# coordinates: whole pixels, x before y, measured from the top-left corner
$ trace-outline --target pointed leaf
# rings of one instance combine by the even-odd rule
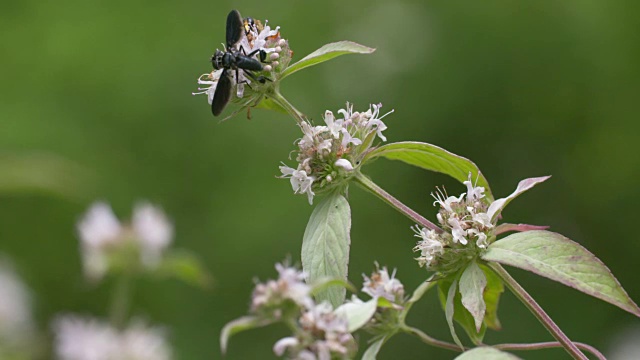
[[[487,214],[491,220],[494,220],[507,205],[511,201],[517,197],[521,194],[530,189],[534,186],[540,183],[545,181],[551,177],[549,176],[543,176],[545,177],[530,178],[520,181],[515,191],[510,195],[508,197],[495,200],[489,207],[487,211]]]
[[[497,314],[500,297],[504,291],[504,285],[500,277],[492,270],[488,266],[480,265],[487,279],[487,285],[484,292],[484,300],[486,304],[486,314],[484,320],[487,327],[494,330],[501,330],[501,324],[498,318]]]
[[[640,317],[640,309],[628,295],[607,267],[584,247],[557,233],[539,230],[512,234],[491,244],[481,258],[486,261],[492,261],[520,268],[551,279],[617,306],[635,315]]]
[[[486,326],[483,324],[479,332],[477,330],[475,326],[475,321],[473,317],[466,308],[462,305],[460,292],[456,290],[460,287],[457,284],[453,303],[453,319],[463,328],[470,339],[475,344],[481,344],[486,331]],[[452,280],[440,280],[438,283],[438,292],[440,300],[446,315],[447,309],[447,301],[450,290],[451,292]]]
[[[234,320],[226,324],[222,330],[220,338],[220,343],[221,351],[223,354],[227,352],[226,351],[229,339],[234,335],[242,331],[265,326],[271,323],[271,321],[252,316],[245,316]]]
[[[266,97],[261,99],[255,107],[256,108],[260,108],[264,109],[271,110],[285,114],[287,114],[287,111],[280,105],[276,102],[271,99],[271,98]]]
[[[464,350],[464,347],[461,342],[455,330],[454,322],[455,306],[454,302],[457,291],[457,280],[454,280],[452,284],[448,287],[445,305],[445,314],[446,320],[448,324],[450,332],[454,341],[460,348]]]
[[[544,226],[524,224],[517,224],[503,223],[499,225],[494,229],[494,234],[497,235],[507,232],[519,232],[535,230],[547,230],[550,226]]]
[[[348,302],[338,307],[335,311],[335,313],[345,317],[347,319],[348,327],[348,331],[352,333],[367,324],[376,312],[377,308],[378,300],[377,298],[373,298],[366,302]]]
[[[305,68],[327,61],[341,55],[348,54],[368,54],[372,53],[376,50],[350,41],[341,41],[338,42],[327,44],[313,52],[294,64],[291,65],[284,70],[280,79],[286,78],[285,77]]]
[[[484,273],[475,261],[472,261],[463,272],[460,278],[459,285],[459,289],[461,296],[461,302],[474,318],[476,330],[479,332],[483,323],[485,315],[486,307],[483,296],[485,288],[487,284],[487,280]]]
[[[484,346],[486,347],[478,347],[465,352],[454,359],[456,360],[519,360],[520,358],[512,354],[501,351],[497,349]]]
[[[346,199],[340,194],[336,192],[327,196],[314,210],[309,220],[304,234],[301,255],[303,270],[308,274],[310,283],[324,277],[342,278],[346,280],[347,276],[349,255],[351,219],[350,207]],[[320,302],[326,300],[330,302],[335,308],[344,302],[346,292],[344,288],[334,286],[317,294],[316,299]]]
[[[393,334],[389,334],[378,340],[377,340],[370,345],[367,349],[363,355],[362,360],[376,360],[378,354],[382,346]]]
[[[399,160],[412,165],[431,171],[439,172],[448,175],[461,182],[467,181],[470,172],[473,180],[477,178],[477,185],[485,188],[485,194],[490,200],[494,200],[487,179],[481,174],[477,166],[471,161],[432,144],[417,142],[398,142],[384,145],[377,148],[366,155],[362,162],[363,164],[378,157],[383,157],[393,160]]]

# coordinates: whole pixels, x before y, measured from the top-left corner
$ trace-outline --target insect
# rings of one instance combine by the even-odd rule
[[[241,40],[243,31],[251,30],[251,26],[255,24],[250,17],[243,21],[240,14],[237,10],[233,10],[227,15],[226,32],[226,43],[224,51],[217,49],[215,53],[210,59],[215,70],[223,69],[215,91],[211,106],[212,112],[214,116],[218,116],[223,110],[229,101],[232,95],[233,81],[232,82],[233,71],[235,71],[235,78],[238,82],[240,69],[250,78],[257,82],[264,83],[269,79],[262,75],[258,76],[254,72],[263,70],[263,66],[259,60],[252,57],[257,53],[263,62],[266,57],[266,52],[261,49],[257,49],[247,54],[242,46],[236,47]]]

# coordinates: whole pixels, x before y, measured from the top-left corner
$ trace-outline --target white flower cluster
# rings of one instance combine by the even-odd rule
[[[392,302],[399,303],[403,302],[404,292],[404,286],[399,280],[395,278],[396,270],[390,275],[386,266],[381,269],[380,268],[378,263],[376,263],[376,271],[372,273],[370,278],[363,274],[364,281],[362,291],[373,297],[382,297]]]
[[[140,255],[140,263],[147,268],[155,268],[160,261],[164,250],[170,245],[173,235],[173,226],[166,217],[162,210],[147,203],[141,203],[135,206],[131,226],[122,225],[117,218],[108,204],[100,202],[93,204],[76,226],[79,234],[83,264],[85,274],[89,279],[98,280],[102,278],[109,268],[110,255],[128,248],[132,245]]]
[[[150,328],[140,321],[135,322],[126,329],[120,331],[99,320],[91,318],[84,318],[72,315],[60,317],[55,321],[53,327],[55,338],[55,352],[59,360],[114,360],[118,359],[135,360],[168,360],[172,358],[170,348],[166,341],[164,331],[158,328]]]
[[[286,267],[281,264],[276,264],[276,269],[279,274],[278,280],[270,280],[265,283],[258,283],[253,291],[251,309],[253,313],[263,313],[272,309],[278,309],[284,301],[290,300],[302,308],[309,308],[313,306],[313,300],[310,294],[310,288],[304,281],[306,274],[291,267]],[[282,314],[278,311],[272,315],[279,318]]]
[[[351,359],[357,349],[353,336],[349,333],[347,320],[334,312],[331,305],[325,302],[314,306],[307,311],[303,313],[298,322],[301,330],[295,337],[286,337],[277,341],[273,348],[275,355],[282,356],[286,352],[289,359],[302,360],[316,360],[345,359]]]
[[[272,29],[266,20],[264,25],[257,19],[252,23],[246,23],[243,32],[241,39],[236,47],[247,55],[259,49],[265,53],[267,57],[265,60],[267,63],[263,65],[263,71],[269,74],[271,78],[286,68],[290,61],[292,53],[289,48],[288,41],[280,37],[279,26]],[[210,105],[212,103],[217,84],[224,69],[220,69],[207,73],[203,74],[198,78],[197,82],[199,86],[197,92],[192,93],[192,95],[206,94]],[[236,86],[236,94],[238,98],[244,97],[244,84],[248,84],[252,87],[252,79],[246,76],[241,69],[238,73],[238,79],[235,79],[236,71],[231,71]],[[260,61],[260,51],[253,55],[255,59]]]
[[[490,203],[484,193],[484,187],[475,186],[471,180],[471,173],[468,179],[463,184],[467,186],[467,193],[462,193],[459,197],[449,196],[440,189],[432,195],[435,199],[434,205],[438,204],[440,208],[437,218],[445,233],[441,233],[417,226],[412,227],[416,236],[421,239],[414,248],[415,252],[420,252],[420,256],[416,258],[421,266],[432,268],[445,253],[448,248],[485,249],[488,245],[488,238],[492,235],[491,231],[496,226],[492,222],[492,217],[489,213]]]
[[[328,303],[316,304],[311,296],[311,287],[304,282],[306,274],[292,267],[287,267],[281,264],[276,264],[276,268],[279,274],[278,280],[270,280],[265,283],[257,284],[252,295],[251,310],[253,314],[270,321],[288,319],[294,322],[297,328],[294,336],[281,339],[274,345],[273,349],[277,356],[282,356],[286,353],[288,358],[292,359],[313,360],[320,359],[349,358],[355,348],[355,341],[348,331],[347,320],[340,315],[336,314]]]
[[[298,151],[296,159],[299,165],[295,169],[284,165],[279,167],[283,178],[289,178],[293,189],[296,194],[307,194],[310,205],[315,194],[314,190],[319,190],[334,184],[338,184],[341,180],[349,177],[359,163],[366,150],[370,148],[376,136],[386,142],[386,137],[381,133],[388,127],[380,120],[392,111],[380,117],[381,104],[373,105],[365,112],[354,112],[351,104],[347,103],[347,107],[338,111],[342,118],[337,119],[332,112],[327,110],[324,117],[325,126],[314,126],[307,122],[302,122],[300,126],[304,136],[297,141]]]

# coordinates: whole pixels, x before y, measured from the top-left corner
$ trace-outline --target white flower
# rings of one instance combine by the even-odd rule
[[[473,203],[478,200],[483,198],[485,195],[484,196],[485,188],[483,187],[478,187],[473,185],[471,181],[471,173],[469,173],[468,178],[468,180],[463,182],[463,184],[467,186],[467,200],[471,203]]]
[[[404,288],[401,282],[395,278],[396,269],[390,276],[385,265],[381,270],[376,262],[377,270],[372,274],[370,278],[363,274],[364,281],[362,291],[373,297],[383,297],[392,302],[401,301],[404,295]]]
[[[194,95],[206,94],[208,98],[208,102],[211,106],[216,88],[221,75],[224,69],[220,69],[214,71],[210,73],[203,74],[199,77],[197,81],[198,85],[209,85],[202,87],[198,87],[198,91],[191,94]]]
[[[334,165],[343,169],[347,171],[353,171],[353,166],[349,160],[342,158],[340,159],[338,159],[334,164]]]
[[[53,326],[55,338],[55,352],[59,360],[110,360],[115,359],[118,354],[119,346],[119,337],[116,331],[104,323],[94,319],[85,319],[74,316],[67,316],[56,319]]]
[[[412,251],[420,251],[421,255],[417,259],[422,267],[424,265],[430,267],[436,258],[444,253],[444,247],[435,230],[428,230],[425,228],[421,228],[417,225],[411,228],[415,232],[415,236],[421,238],[422,240],[418,242]]]
[[[281,339],[275,343],[273,349],[274,353],[278,356],[282,356],[286,350],[288,348],[292,347],[296,347],[299,345],[299,341],[296,338],[292,337],[286,337]]]
[[[10,347],[22,348],[29,346],[29,341],[33,339],[34,326],[30,308],[31,302],[30,296],[28,290],[9,265],[0,261],[0,344],[4,344]]]
[[[171,360],[171,351],[161,330],[144,326],[141,322],[136,322],[124,331],[120,332],[102,321],[91,318],[84,318],[73,315],[58,317],[53,324],[55,339],[54,347],[58,360]]]
[[[453,203],[457,204],[461,203],[466,193],[461,194],[459,197],[451,196],[447,197],[443,191],[439,189],[437,189],[435,194],[431,192],[431,196],[435,199],[433,205],[438,204],[448,212],[453,213],[454,211],[452,207]]]
[[[167,218],[162,210],[148,203],[144,202],[136,205],[134,211],[132,225],[141,245],[143,261],[147,266],[153,267],[157,265],[161,258],[163,251],[170,245],[173,235],[173,226]]]
[[[335,120],[333,113],[331,111],[327,110],[325,114],[324,120],[327,125],[327,128],[333,138],[338,139],[341,133],[342,133],[343,127],[343,121],[341,120]]]
[[[106,251],[108,246],[115,244],[121,241],[122,227],[120,223],[113,213],[109,204],[98,202],[93,204],[78,224],[77,228],[81,243],[80,242],[84,271],[86,276],[91,279],[100,279],[108,269],[108,261]]]
[[[279,305],[283,300],[291,300],[303,308],[309,308],[313,306],[313,301],[310,294],[311,289],[304,281],[307,274],[292,267],[287,267],[279,263],[275,267],[279,274],[278,280],[270,280],[265,283],[257,284],[252,295],[252,310],[257,313],[264,307],[268,308]]]
[[[282,177],[289,177],[293,189],[295,194],[307,193],[308,199],[311,205],[315,194],[312,189],[312,185],[315,178],[312,176],[308,176],[304,170],[296,170],[285,165],[279,167],[282,173]]]
[[[150,328],[140,321],[136,321],[120,335],[121,350],[123,359],[132,360],[167,360],[171,359],[171,350],[166,341],[164,330],[157,328]]]
[[[466,245],[468,242],[466,237],[467,233],[462,227],[461,225],[461,221],[455,217],[451,217],[448,219],[448,223],[451,227],[451,233],[453,237],[453,242],[456,243],[458,242],[462,244],[462,245]]]

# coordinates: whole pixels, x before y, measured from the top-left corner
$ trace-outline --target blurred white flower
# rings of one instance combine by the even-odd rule
[[[162,210],[148,203],[144,202],[136,205],[133,215],[132,225],[142,248],[143,262],[149,266],[156,266],[160,259],[163,251],[170,245],[173,235],[173,226]]]
[[[317,305],[307,311],[300,317],[299,322],[301,333],[298,333],[296,337],[287,337],[280,340],[275,344],[273,349],[275,354],[280,356],[287,352],[288,358],[302,360],[311,359],[315,360],[346,359],[352,358],[356,350],[356,346],[354,338],[348,331],[348,324],[346,319],[336,314],[333,310],[330,304],[325,302]]]
[[[391,275],[389,275],[387,267],[380,268],[378,263],[376,263],[376,271],[373,272],[370,278],[363,274],[364,281],[362,291],[373,297],[383,297],[392,302],[402,302],[404,295],[404,288],[401,282],[395,278],[395,268]]]
[[[280,310],[279,308],[285,301],[290,300],[302,308],[309,308],[313,306],[313,301],[310,294],[311,288],[304,282],[306,274],[292,267],[287,267],[279,263],[275,266],[279,274],[278,280],[270,280],[265,283],[260,283],[256,285],[252,295],[252,303],[251,307],[253,312],[259,313],[273,309]],[[279,317],[279,312],[275,314],[268,314]]]
[[[128,328],[122,331],[118,331],[104,322],[93,318],[84,318],[72,315],[58,317],[54,322],[53,327],[55,338],[55,352],[58,360],[171,360],[171,351],[165,339],[164,333],[161,329],[146,327],[142,322],[136,322]]]
[[[442,241],[436,231],[420,227],[416,225],[411,228],[415,232],[415,236],[421,238],[421,239],[413,249],[414,253],[418,251],[422,254],[415,260],[418,260],[420,266],[430,267],[436,262],[438,257],[444,253],[444,246]]]
[[[5,263],[0,258],[0,348],[5,347],[17,349],[27,347],[32,339],[34,334],[34,326],[30,308],[31,300],[28,290],[12,269],[10,265]]]
[[[130,251],[133,243],[133,249],[139,252],[142,265],[147,268],[155,268],[161,259],[163,251],[170,245],[173,235],[173,226],[161,209],[144,202],[139,204],[135,207],[131,226],[121,224],[114,214],[109,205],[100,201],[91,206],[87,212],[77,224],[84,271],[87,278],[95,281],[101,279],[109,269],[111,256],[116,256],[123,252]]]

